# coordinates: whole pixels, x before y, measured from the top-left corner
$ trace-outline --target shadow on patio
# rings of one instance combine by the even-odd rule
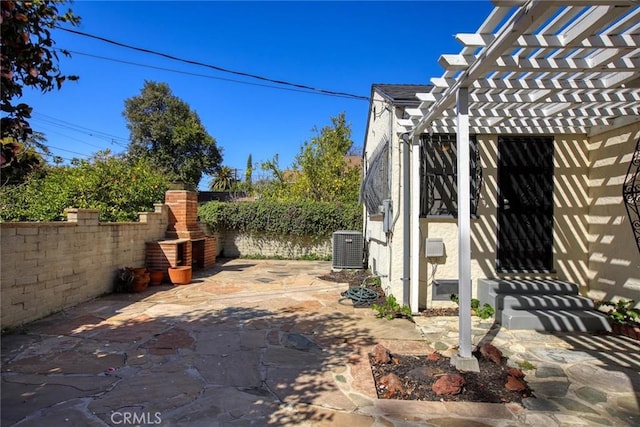
[[[372,313],[338,304],[340,293],[347,285],[320,281],[317,277],[330,271],[330,263],[310,262],[294,264],[283,262],[249,262],[239,260],[196,273],[193,284],[178,287],[160,286],[141,294],[105,296],[28,325],[22,333],[2,336],[2,424],[7,426],[26,419],[26,425],[72,422],[76,425],[113,425],[128,415],[147,422],[162,419],[162,425],[260,424],[277,425],[307,421],[334,423],[356,408],[351,395],[348,399],[342,388],[374,399],[375,391],[366,354],[382,339],[420,338],[414,326],[403,322],[379,322]]]

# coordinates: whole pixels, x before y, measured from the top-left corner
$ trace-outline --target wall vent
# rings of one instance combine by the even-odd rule
[[[346,231],[337,231],[333,233],[333,252],[332,257],[334,269],[364,269],[363,251],[364,245],[363,233],[356,231]]]

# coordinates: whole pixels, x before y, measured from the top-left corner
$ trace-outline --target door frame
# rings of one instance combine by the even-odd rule
[[[554,159],[555,149],[554,136],[512,135],[499,135],[497,141],[497,179],[496,183],[497,191],[496,256],[495,267],[497,273],[554,273],[553,238],[554,216],[553,196],[554,188]],[[549,181],[544,184],[549,188],[543,188],[543,197],[542,204],[537,205],[541,207],[540,222],[548,226],[542,231],[544,235],[542,241],[546,244],[539,252],[539,258],[536,258],[536,265],[527,266],[523,264],[518,266],[512,265],[503,265],[508,258],[504,256],[506,252],[502,245],[502,240],[504,236],[502,228],[505,212],[509,208],[505,206],[506,197],[504,193],[504,165],[502,157],[504,144],[517,144],[523,142],[537,142],[541,144],[550,144],[542,151],[543,164],[535,169],[537,175],[543,174]],[[531,239],[529,247],[533,247],[535,240]],[[546,159],[547,150],[550,150],[550,156]]]

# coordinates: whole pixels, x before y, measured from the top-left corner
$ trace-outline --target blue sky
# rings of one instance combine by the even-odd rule
[[[439,77],[443,71],[437,62],[439,55],[459,53],[461,46],[453,39],[456,33],[475,32],[492,8],[490,0],[474,1],[281,2],[159,1],[75,1],[69,6],[82,19],[81,26],[70,28],[122,43],[232,70],[313,87],[369,97],[373,83],[428,84],[431,77]],[[244,171],[250,153],[255,164],[279,155],[281,168],[290,166],[303,143],[315,135],[312,129],[330,124],[330,118],[344,111],[352,129],[352,138],[356,146],[363,146],[369,101],[300,92],[291,88],[163,58],[120,47],[79,35],[56,30],[53,35],[57,48],[71,50],[72,58],[60,57],[62,73],[80,75],[80,81],[64,83],[62,90],[43,94],[26,89],[23,100],[34,107],[32,126],[46,135],[52,153],[66,159],[87,157],[99,150],[108,148],[117,153],[125,151],[129,134],[123,114],[125,99],[139,95],[145,80],[167,83],[175,94],[197,112],[203,124],[222,149],[224,165]],[[205,189],[210,178],[204,177],[199,188]]]

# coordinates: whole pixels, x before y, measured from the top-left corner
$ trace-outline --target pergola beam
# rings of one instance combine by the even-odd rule
[[[514,44],[514,48],[523,48],[540,49],[545,48],[556,49],[560,49],[568,47],[579,48],[608,48],[612,49],[625,48],[636,48],[640,47],[640,34],[611,35],[596,35],[587,37],[581,40],[575,40],[569,44],[564,37],[556,35],[545,35],[527,34],[519,37]],[[456,34],[456,39],[466,47],[485,47],[491,43],[496,37],[492,34],[465,34]]]
[[[455,37],[463,46],[458,54],[440,56],[439,61],[444,70],[443,75],[431,79],[432,86],[428,92],[419,94],[420,106],[404,110],[410,117],[401,121],[400,130],[410,132],[414,145],[412,162],[411,245],[411,307],[415,310],[420,269],[419,214],[420,170],[418,143],[420,135],[426,131],[437,133],[456,133],[458,138],[458,176],[459,290],[466,293],[470,278],[466,270],[471,265],[471,256],[466,247],[466,238],[470,233],[469,215],[462,202],[470,198],[464,183],[469,184],[469,173],[463,168],[468,162],[463,146],[468,146],[468,133],[497,135],[502,134],[526,135],[588,134],[595,129],[603,129],[625,118],[635,121],[640,114],[640,5],[638,0],[493,0],[496,6],[475,34],[459,34]],[[468,338],[471,326],[464,311],[461,315],[459,355],[463,358],[470,353]],[[461,309],[468,305],[461,300]]]
[[[555,9],[551,8],[539,1],[530,1],[526,7],[519,8],[502,28],[494,41],[484,49],[481,53],[462,75],[445,93],[443,97],[435,103],[431,109],[420,121],[412,134],[419,134],[427,127],[429,122],[452,104],[459,88],[467,85],[480,77],[491,67],[492,63],[511,47],[515,40],[532,26],[536,26],[551,16]]]

